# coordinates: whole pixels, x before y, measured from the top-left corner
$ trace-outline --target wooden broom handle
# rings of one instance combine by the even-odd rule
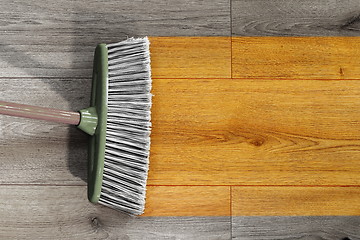
[[[77,125],[80,123],[80,113],[55,109],[41,107],[33,106],[22,104],[13,103],[2,101],[0,101],[0,114],[35,119],[56,122],[68,124]]]

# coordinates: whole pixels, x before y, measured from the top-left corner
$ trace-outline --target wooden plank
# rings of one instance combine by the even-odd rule
[[[279,217],[233,217],[232,220],[232,239],[247,240],[271,240],[275,239],[280,240],[296,239],[307,240],[313,240],[317,239],[328,240],[351,240],[360,239],[360,216],[355,216],[351,217],[345,216],[311,216],[287,217],[283,216]]]
[[[26,36],[26,38],[16,38],[16,43],[38,44],[37,40],[46,40],[45,44],[61,45],[61,38],[54,42],[49,41],[57,39],[54,37],[70,37],[66,43],[71,43],[70,39],[79,38],[83,44],[98,39],[106,39],[138,35],[167,36],[230,36],[229,0],[221,0],[216,2],[191,1],[187,0],[183,1],[170,0],[165,3],[154,0],[148,2],[125,0],[120,3],[115,0],[103,2],[95,0],[73,2],[72,0],[53,1],[44,6],[41,0],[35,0],[30,3],[24,0],[19,0],[11,4],[1,3],[1,13],[5,15],[2,29],[10,38],[5,43],[13,43],[15,33]],[[26,31],[38,39],[34,39],[26,35]],[[91,37],[83,37],[91,33]]]
[[[356,185],[360,184],[359,171],[360,129],[356,127],[360,118],[360,86],[358,81],[311,81],[216,79],[156,79],[153,84],[153,127],[149,179],[149,185]]]
[[[261,187],[257,186],[251,187],[238,187],[234,186],[231,191],[232,193],[232,215],[237,216],[356,216],[360,214],[360,187],[282,187]]]
[[[148,188],[146,196],[147,200],[144,216],[230,216],[230,186],[153,186]]]
[[[0,239],[7,239],[118,239],[160,239],[165,238],[188,239],[229,239],[230,233],[230,217],[130,217],[112,209],[89,203],[86,198],[86,186],[20,186],[10,185],[8,186],[0,186],[0,194],[2,200],[0,204]]]
[[[150,43],[151,59],[152,77],[155,78],[231,78],[231,37],[150,37]]]
[[[358,81],[312,81],[213,79],[153,79],[153,106],[152,111],[153,127],[149,179],[149,185],[359,185],[360,131],[358,124],[360,104],[360,86]],[[1,127],[2,151],[0,159],[4,166],[0,169],[1,183],[83,184],[86,179],[86,136],[75,129],[60,125],[8,117],[1,117]],[[13,79],[0,86],[4,89],[4,99],[15,101],[17,97],[24,95],[25,103],[70,109],[87,105],[88,92],[80,90],[87,80],[67,81],[63,79],[38,80],[34,79]],[[64,88],[64,93],[58,94],[53,90]],[[64,99],[71,99],[70,104]],[[25,88],[16,87],[21,85]]]
[[[113,43],[134,36],[230,36],[230,17],[229,0],[209,1],[191,0],[181,1],[171,0],[164,2],[153,0],[144,2],[140,1],[127,0],[119,2],[115,0],[103,2],[96,0],[74,2],[70,0],[54,1],[45,4],[40,0],[29,1],[20,0],[10,4],[4,2],[0,3],[0,13],[3,19],[0,28],[0,71],[2,77],[26,77],[30,76],[37,77],[83,77],[90,78],[92,73],[92,63],[95,46],[100,43]]]
[[[227,240],[231,238],[231,230],[230,217],[208,217],[145,217],[137,218],[136,221],[129,222],[124,228],[127,236],[131,239],[148,239],[152,240],[167,239],[175,239],[186,240],[191,239],[208,240]],[[116,226],[118,230],[118,226]]]
[[[76,127],[53,123],[5,116],[0,116],[0,142],[1,148],[0,159],[3,165],[0,171],[3,176],[0,181],[2,183],[11,183],[26,184],[30,183],[49,184],[85,184],[87,173],[87,135],[76,129]],[[84,108],[88,106],[91,86],[91,79],[42,78],[18,78],[6,79],[0,79],[0,90],[2,100],[11,101],[28,104],[46,107],[46,106],[61,109],[76,110]]]
[[[290,0],[285,1],[279,0],[264,1],[262,0],[232,0],[232,34],[244,36],[360,36],[360,21],[358,13],[360,10],[360,4],[358,0],[333,1],[313,0],[302,0],[304,1]]]
[[[153,78],[231,78],[231,37],[150,37],[151,65]],[[4,45],[0,57],[0,68],[4,77],[29,77],[27,76],[42,78],[50,77],[65,78],[84,78],[91,79],[93,54],[97,43],[91,45],[86,45],[80,48],[76,56],[71,47],[65,45],[64,49],[57,49],[61,53],[57,53],[52,49],[46,50],[46,46],[33,46],[23,45],[17,46],[17,50],[8,45]],[[29,55],[34,55],[41,60],[32,59]],[[125,40],[121,38],[113,41]],[[2,54],[8,54],[2,58]]]
[[[292,37],[232,37],[232,76],[235,78],[241,78],[254,79],[258,78],[275,79],[360,79],[360,67],[357,63],[357,60],[360,55],[360,39],[356,37],[310,37],[306,38]]]

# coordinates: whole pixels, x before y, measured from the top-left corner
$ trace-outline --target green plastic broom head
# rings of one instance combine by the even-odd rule
[[[145,202],[145,195],[149,156],[150,136],[151,80],[149,46],[148,38],[131,38],[122,42],[113,44],[100,44],[96,47],[94,59],[91,99],[90,107],[80,111],[81,117],[79,128],[90,135],[88,154],[88,199],[93,203],[99,203],[128,213],[137,215],[143,213]]]
[[[81,117],[81,121],[78,128],[91,135],[88,152],[88,198],[90,202],[97,203],[100,197],[103,174],[105,149],[106,137],[107,107],[107,102],[108,88],[107,84],[108,80],[108,54],[106,44],[99,44],[95,51],[93,73],[91,97],[90,107],[86,109],[80,110]]]

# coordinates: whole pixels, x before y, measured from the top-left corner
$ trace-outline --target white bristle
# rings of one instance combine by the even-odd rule
[[[134,215],[138,215],[143,213],[145,205],[145,199],[146,185],[149,162],[150,134],[151,128],[151,100],[152,96],[150,92],[151,88],[151,78],[149,44],[149,40],[146,38],[130,38],[121,42],[107,45],[108,51],[108,101],[107,124],[105,154],[103,178],[99,203]]]

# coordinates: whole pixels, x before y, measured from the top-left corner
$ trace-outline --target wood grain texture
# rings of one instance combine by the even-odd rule
[[[139,36],[230,36],[230,15],[229,0],[211,1],[190,0],[182,1],[171,0],[165,2],[153,0],[149,1],[131,0],[120,1],[112,0],[104,2],[96,0],[84,1],[73,1],[69,0],[55,1],[49,1],[45,5],[42,0],[37,0],[29,2],[24,0],[17,0],[10,3],[0,2],[0,13],[2,17],[0,25],[0,71],[2,77],[50,77],[91,77],[93,54],[96,45],[103,42],[108,43],[118,42],[128,37]]]
[[[357,62],[360,52],[360,38],[356,37],[310,37],[306,38],[290,37],[232,37],[232,76],[235,78],[241,78],[254,79],[258,78],[271,79],[360,79],[360,68]]]
[[[153,78],[231,78],[231,37],[150,37],[151,66]],[[86,47],[86,52],[81,56],[82,51],[80,48],[77,56],[67,47],[55,56],[44,56],[46,55],[55,54],[48,51],[44,53],[39,49],[36,50],[36,57],[38,57],[48,64],[54,64],[51,66],[43,66],[35,60],[27,58],[27,55],[34,55],[29,53],[32,48],[26,45],[20,45],[21,52],[11,60],[11,57],[17,52],[9,52],[8,45],[4,45],[4,49],[0,54],[1,61],[6,61],[2,64],[0,61],[0,71],[3,67],[2,77],[26,77],[31,76],[41,78],[51,77],[60,78],[84,78],[91,79],[92,69],[92,61],[95,48],[99,42]],[[115,40],[116,42],[124,39],[122,38]],[[1,54],[7,54],[2,59]],[[64,54],[68,59],[62,59]],[[66,72],[60,69],[66,67]],[[72,64],[73,60],[77,63]],[[71,59],[76,57],[77,60]]]
[[[108,39],[121,36],[151,35],[156,36],[196,36],[194,35],[207,36],[211,35],[220,36],[226,36],[230,35],[229,0],[221,0],[216,2],[208,1],[191,0],[181,1],[170,0],[166,2],[161,2],[154,0],[145,2],[138,0],[133,1],[129,0],[122,1],[112,0],[104,2],[96,0],[80,1],[75,2],[70,0],[54,1],[49,1],[45,6],[41,0],[35,0],[30,3],[23,0],[17,0],[10,3],[2,3],[1,13],[7,16],[2,23],[2,28],[9,36],[16,37],[14,33],[26,35],[23,32],[29,32],[35,35],[39,32],[38,37],[50,37],[46,40],[54,39],[57,37],[78,37],[82,38],[82,43],[92,41],[88,38],[95,38]],[[29,40],[34,43],[37,39],[33,39],[28,36],[24,39],[16,38],[16,42],[25,43]],[[59,41],[54,42],[48,41],[46,43],[60,45]],[[88,34],[92,37],[84,38]]]
[[[65,125],[4,116],[0,116],[0,141],[1,147],[0,156],[1,168],[0,172],[4,174],[0,181],[2,183],[15,183],[20,184],[35,183],[51,184],[49,183],[64,184],[85,184],[87,172],[87,135],[83,133],[74,127]],[[1,98],[11,101],[39,106],[72,110],[76,110],[84,108],[88,106],[91,86],[90,79],[43,78],[2,78],[0,86]]]
[[[360,36],[360,17],[359,19],[360,4],[358,0],[345,0],[341,1],[331,0],[304,0],[300,1],[294,0],[273,0],[269,1],[257,0],[232,0],[232,34],[244,36]]]
[[[154,78],[231,78],[231,37],[150,37],[150,44],[152,76]]]
[[[271,81],[275,78],[287,78],[276,64],[270,67],[271,76],[254,76],[254,81],[244,81],[212,78],[230,78],[230,39],[220,37],[203,44],[204,39],[191,38],[192,42],[179,39],[162,38],[157,42],[152,38],[153,72],[155,78],[205,78],[201,79],[155,79],[154,86],[162,100],[156,100],[154,111],[158,116],[154,123],[154,148],[152,152],[148,206],[149,215],[177,213],[189,216],[194,208],[199,215],[213,215],[217,210],[225,214],[229,196],[223,195],[227,186],[194,186],[160,187],[155,184],[220,184],[231,179],[227,184],[272,184],[279,181],[288,184],[359,184],[357,166],[359,147],[357,126],[358,90],[356,83],[300,83]],[[94,46],[100,42],[115,42],[130,36],[229,36],[231,20],[234,32],[243,31],[238,35],[358,35],[358,4],[356,0],[342,2],[326,1],[232,1],[233,19],[230,19],[230,0],[210,1],[187,0],[183,1],[75,1],[66,0],[49,2],[16,0],[0,3],[0,41],[0,87],[1,97],[14,101],[73,110],[88,106]],[[39,122],[1,117],[0,131],[1,147],[0,156],[1,194],[0,213],[0,239],[228,239],[232,237],[240,239],[293,239],[332,239],[345,238],[358,239],[358,218],[320,218],[314,221],[307,218],[280,218],[255,220],[239,217],[152,217],[130,218],[110,209],[88,203],[86,197],[86,136],[73,128]],[[295,78],[313,78],[351,79],[357,78],[358,70],[353,67],[357,59],[356,45],[329,41],[324,46],[310,45],[321,49],[312,55],[316,61],[300,56],[290,57],[290,77]],[[294,71],[301,71],[297,64],[311,66],[314,62],[322,67],[294,76]],[[258,78],[269,78],[271,82],[258,84]],[[244,72],[253,70],[249,63]],[[252,57],[266,57],[264,52]],[[238,11],[247,12],[244,18]],[[163,116],[163,105],[168,112]]]
[[[232,233],[232,239],[245,240],[287,240],[291,239],[306,240],[356,240],[360,239],[360,217],[328,216],[330,217],[320,216],[303,216],[299,217],[232,217],[232,224],[233,228]]]
[[[360,131],[358,127],[360,103],[360,90],[358,81],[319,81],[311,80],[301,81],[279,80],[205,79],[153,79],[153,128],[149,178],[149,185],[305,185],[359,185],[359,139]],[[2,117],[1,132],[2,151],[0,155],[2,166],[0,170],[2,183],[86,184],[86,136],[76,129],[60,125],[8,117]],[[12,79],[3,85],[4,99],[16,101],[19,96],[26,96],[26,103],[31,104],[69,109],[67,101],[55,94],[50,84],[63,89],[67,99],[73,99],[77,107],[83,107],[75,99],[88,97],[88,92],[80,90],[87,80],[72,81],[64,79]]]
[[[11,185],[9,186],[0,186],[0,194],[2,200],[0,204],[0,213],[2,217],[0,221],[0,238],[3,239],[155,239],[230,239],[230,217],[130,217],[108,208],[92,204],[87,201],[85,186],[19,186]]]
[[[232,187],[232,215],[237,216],[323,216],[360,216],[360,187],[271,187],[257,187]]]
[[[147,190],[146,199],[147,199],[145,212],[143,216],[230,216],[230,186],[150,186]]]
[[[302,81],[278,80],[208,79],[156,79],[153,83],[153,125],[149,185],[356,185],[360,184],[359,172],[360,144],[359,139],[360,131],[358,127],[360,102],[360,86],[358,81],[318,81],[312,80]]]

